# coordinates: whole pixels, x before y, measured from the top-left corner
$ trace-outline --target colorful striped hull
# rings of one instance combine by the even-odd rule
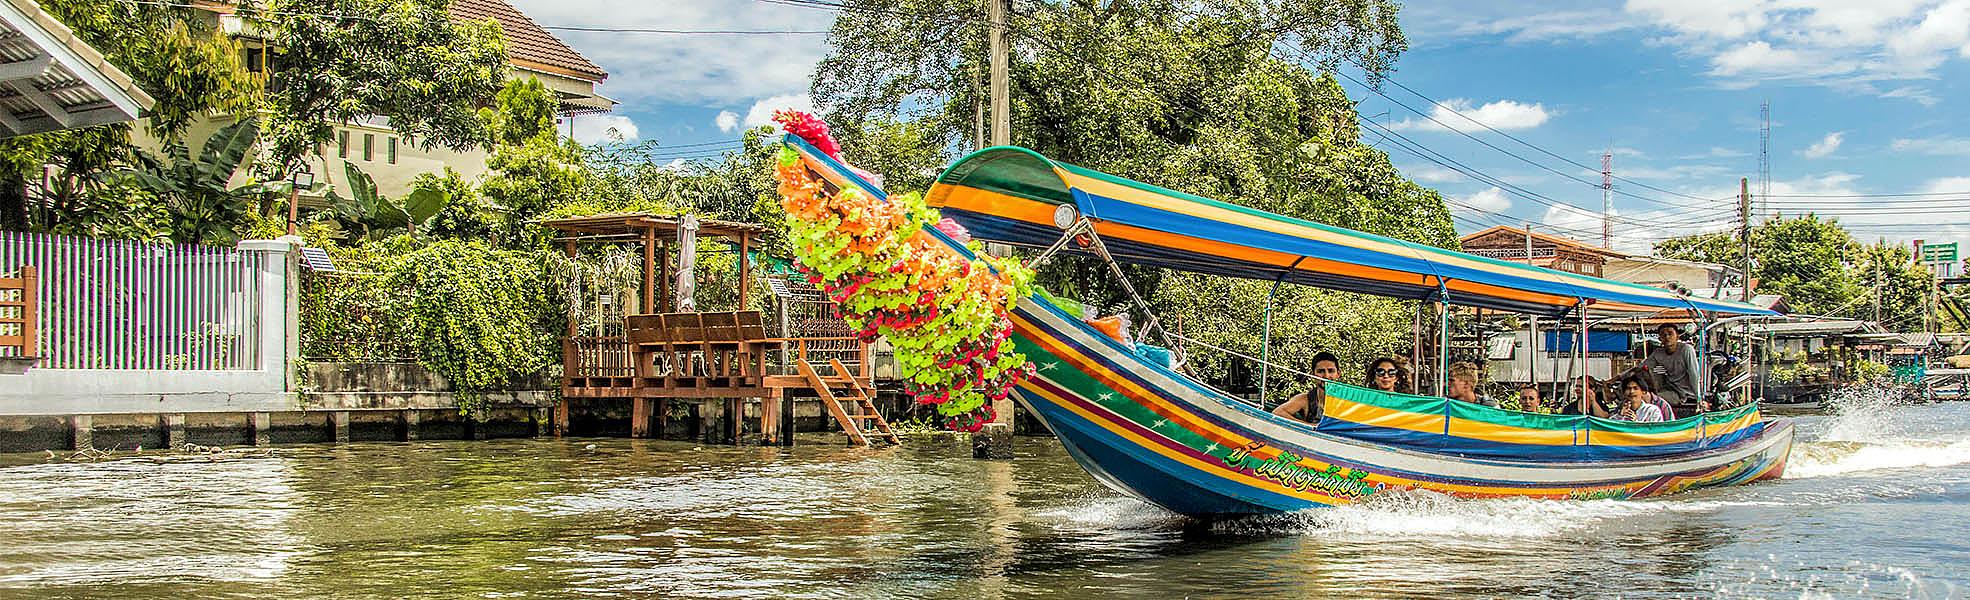
[[[1275,513],[1361,501],[1391,491],[1422,489],[1460,497],[1619,498],[1654,496],[1698,488],[1741,484],[1780,476],[1794,436],[1790,423],[1778,420],[1731,444],[1682,455],[1596,462],[1535,462],[1469,458],[1405,450],[1321,432],[1309,425],[1273,416],[1137,357],[1112,340],[1039,299],[1027,299],[1015,311],[1016,341],[1039,370],[1018,392],[1019,401],[1054,431],[1075,460],[1111,489],[1183,514],[1195,516]]]

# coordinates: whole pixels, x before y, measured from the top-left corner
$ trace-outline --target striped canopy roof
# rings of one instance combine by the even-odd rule
[[[1025,246],[1049,246],[1063,234],[1054,222],[1057,208],[1070,204],[1088,218],[1116,260],[1210,274],[1267,280],[1416,300],[1447,300],[1454,304],[1560,317],[1582,307],[1594,312],[1650,313],[1699,311],[1716,315],[1776,314],[1769,310],[1743,303],[1683,296],[1667,290],[1505,262],[1317,223],[1203,198],[1058,162],[1021,147],[993,147],[973,153],[945,170],[931,189],[927,200],[980,238]]]

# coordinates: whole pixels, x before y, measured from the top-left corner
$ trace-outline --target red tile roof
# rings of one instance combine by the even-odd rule
[[[504,0],[453,0],[449,10],[455,20],[480,22],[489,19],[496,20],[503,29],[509,60],[517,66],[553,72],[599,83],[607,78],[607,72],[537,24],[533,20]]]

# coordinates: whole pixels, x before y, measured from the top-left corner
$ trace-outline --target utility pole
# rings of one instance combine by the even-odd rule
[[[992,145],[1011,145],[1009,102],[1009,50],[1006,38],[1006,18],[1011,0],[986,0],[988,9],[990,58],[990,78],[989,85],[991,125],[990,132]]]
[[[1752,218],[1751,203],[1751,195],[1749,191],[1748,178],[1741,178],[1740,205],[1740,234],[1742,241],[1741,278],[1742,287],[1741,300],[1749,304],[1752,298],[1752,239],[1751,222]]]
[[[1538,319],[1537,314],[1528,315],[1528,341],[1527,362],[1529,382],[1537,391],[1539,382],[1537,367],[1542,361],[1543,354],[1539,336]],[[1531,221],[1523,221],[1525,237],[1524,245],[1526,265],[1529,267],[1533,266],[1533,249],[1532,226]]]
[[[1612,187],[1611,172],[1612,155],[1611,148],[1602,155],[1603,220],[1603,231],[1602,248],[1611,250],[1611,213],[1612,209],[1611,192]]]

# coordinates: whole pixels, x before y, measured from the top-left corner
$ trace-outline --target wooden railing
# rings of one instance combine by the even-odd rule
[[[35,268],[31,266],[22,266],[14,277],[0,277],[0,356],[33,357],[39,356],[37,345],[37,292],[38,278]]]
[[[567,377],[630,377],[635,375],[635,360],[629,341],[622,337],[570,337],[563,339],[564,357],[564,367]]]

